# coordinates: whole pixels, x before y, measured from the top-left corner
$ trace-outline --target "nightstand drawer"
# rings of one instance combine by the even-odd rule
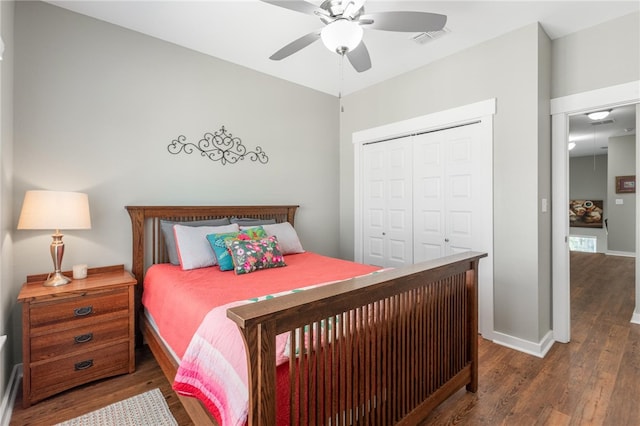
[[[96,317],[120,311],[127,311],[129,308],[129,296],[127,288],[115,291],[110,291],[102,293],[90,293],[86,295],[80,295],[69,298],[63,301],[56,300],[39,303],[31,303],[30,314],[32,333],[36,333],[38,327],[47,327],[49,332],[54,328],[67,328],[79,326],[84,322],[94,322]]]
[[[61,359],[57,361],[40,363],[31,366],[31,400],[40,400],[61,391],[96,379],[129,372],[129,342],[125,341],[114,345]]]
[[[35,362],[66,355],[78,351],[87,352],[96,346],[112,341],[129,338],[129,328],[128,330],[129,318],[127,314],[121,317],[111,321],[101,322],[56,333],[44,334],[31,338],[31,361]]]

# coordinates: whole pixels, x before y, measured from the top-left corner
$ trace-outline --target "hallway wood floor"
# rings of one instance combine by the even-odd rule
[[[479,348],[479,390],[475,395],[461,390],[435,410],[423,425],[590,425],[631,426],[640,425],[640,325],[629,323],[634,307],[634,259],[597,254],[571,253],[571,303],[572,315],[571,344],[554,344],[544,360],[480,339]],[[21,397],[17,399],[10,425],[47,425],[66,420],[156,387],[160,388],[179,424],[187,426],[192,424],[147,347],[138,351],[136,372],[77,388],[41,402],[26,410],[21,408]]]
[[[481,339],[479,347],[479,390],[475,395],[461,390],[435,410],[424,425],[590,425],[635,426],[640,424],[640,325],[630,323],[635,304],[634,258],[571,252],[571,342],[567,344],[555,343],[545,358],[541,359],[491,343]]]

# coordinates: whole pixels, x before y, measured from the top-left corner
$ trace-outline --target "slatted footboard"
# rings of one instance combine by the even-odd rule
[[[236,322],[244,336],[248,357],[250,392],[249,425],[276,425],[276,379],[275,336],[282,333],[289,334],[290,424],[322,424],[341,425],[364,424],[388,425],[397,423],[411,425],[426,417],[435,407],[463,386],[474,393],[477,389],[477,272],[479,260],[487,254],[470,252],[395,270],[387,271],[254,304],[243,305],[229,310],[227,316]]]

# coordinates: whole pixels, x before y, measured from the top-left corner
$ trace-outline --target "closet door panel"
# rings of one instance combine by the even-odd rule
[[[491,210],[490,200],[484,199],[486,192],[482,184],[485,180],[483,176],[485,166],[481,144],[477,140],[475,124],[422,134],[415,137],[414,148],[416,154],[414,158],[414,224],[414,258],[416,262],[427,260],[476,249],[483,246],[480,238],[486,237],[479,231],[482,226],[483,210]]]
[[[364,247],[363,259],[365,263],[388,267],[396,267],[411,264],[413,260],[412,231],[412,190],[413,183],[411,175],[411,144],[407,141],[391,141],[367,145],[363,152],[364,167],[363,180],[363,189],[364,197],[363,204],[364,218],[363,225]]]
[[[413,160],[414,178],[414,263],[444,257],[446,252],[445,239],[444,204],[444,173],[442,145],[440,140],[428,134],[424,134],[414,137],[414,156]]]
[[[363,157],[365,170],[364,171],[364,183],[363,187],[365,200],[363,214],[363,248],[364,252],[363,257],[363,261],[368,264],[384,266],[385,258],[384,242],[383,237],[386,219],[386,205],[385,182],[387,173],[385,169],[386,165],[384,150],[376,144],[367,147]]]
[[[386,235],[387,261],[384,266],[391,267],[398,267],[413,264],[412,231],[412,195],[413,191],[412,168],[412,148],[410,139],[398,142],[384,142],[388,160],[388,187]]]
[[[446,225],[447,254],[453,254],[471,250],[474,245],[474,229],[476,225],[474,218],[477,209],[482,207],[482,200],[477,200],[477,192],[474,186],[474,174],[477,173],[475,163],[476,162],[474,150],[481,145],[474,141],[475,131],[474,125],[470,125],[439,132],[443,145],[445,168],[444,176],[446,182],[444,199],[446,207],[445,213]]]

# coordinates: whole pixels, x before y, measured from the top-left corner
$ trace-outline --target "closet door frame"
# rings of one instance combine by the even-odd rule
[[[358,262],[363,262],[363,176],[364,172],[363,161],[363,149],[366,144],[408,136],[424,132],[438,130],[479,121],[484,125],[478,127],[482,133],[482,137],[488,139],[493,147],[493,116],[496,112],[496,98],[487,100],[418,117],[352,133],[352,141],[354,148],[354,259]],[[494,331],[493,286],[493,239],[490,240],[487,258],[482,260],[480,271],[483,284],[479,290],[479,330],[485,339],[493,340]],[[493,236],[493,228],[489,234]],[[493,210],[489,215],[493,217]],[[493,168],[492,164],[487,166]]]

